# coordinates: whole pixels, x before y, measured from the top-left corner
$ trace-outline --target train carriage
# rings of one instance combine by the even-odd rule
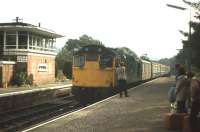
[[[161,75],[160,68],[161,70],[160,66],[161,67],[160,65],[162,64],[155,62],[152,61],[151,63],[152,67],[152,78],[155,78],[160,76]]]
[[[152,77],[151,72],[151,62],[146,60],[141,60],[141,64],[142,68],[141,71],[142,69],[142,74],[141,72],[142,76],[141,79],[142,81],[146,80],[151,79],[151,75]]]
[[[170,67],[162,64],[160,64],[160,75],[163,76],[168,75],[170,71]]]

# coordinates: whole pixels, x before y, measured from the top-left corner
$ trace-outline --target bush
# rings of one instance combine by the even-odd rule
[[[56,81],[65,81],[66,79],[66,77],[61,70],[58,70],[57,76],[56,77]]]
[[[31,74],[28,76],[26,72],[18,72],[20,73],[16,73],[13,78],[13,84],[15,84],[19,86],[27,84],[32,85],[33,83],[33,75]]]

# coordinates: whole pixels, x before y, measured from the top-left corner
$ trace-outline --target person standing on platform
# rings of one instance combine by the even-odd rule
[[[171,88],[169,89],[168,93],[168,97],[170,104],[171,108],[171,112],[175,112],[176,110],[176,103],[178,103],[174,101],[176,101],[176,90],[177,90],[176,86],[179,74],[178,72],[180,67],[182,66],[179,64],[175,64],[175,82]]]
[[[122,62],[117,69],[117,73],[118,85],[119,89],[120,97],[122,97],[122,92],[124,91],[126,97],[128,97],[127,89],[127,85],[126,81],[127,79],[126,72],[126,68],[124,63]]]
[[[198,123],[198,117],[197,117],[200,111],[200,84],[199,80],[198,80],[195,78],[193,73],[189,73],[188,76],[189,81],[190,79],[190,91],[191,95],[190,93],[191,99],[191,105],[190,120],[191,132],[199,132],[200,128],[200,127]]]
[[[177,113],[187,113],[186,102],[188,98],[189,94],[190,89],[189,91],[189,89],[188,82],[185,76],[186,74],[185,69],[183,67],[179,67],[177,75],[176,88],[176,107]]]

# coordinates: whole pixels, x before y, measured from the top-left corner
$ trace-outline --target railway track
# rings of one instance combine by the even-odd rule
[[[42,123],[64,115],[80,109],[89,105],[97,102],[104,99],[102,99],[90,102],[85,103],[87,104],[82,105],[76,101],[75,102],[75,98],[72,96],[68,96],[70,97],[63,97],[53,101],[40,105],[24,109],[17,111],[0,114],[0,132],[7,132],[20,131],[26,128],[28,128],[36,124]],[[145,82],[140,82],[138,83],[134,83],[129,85],[128,88],[131,88]],[[116,92],[109,95],[109,97],[115,95],[116,93]]]
[[[80,104],[74,100],[73,96],[71,96],[69,97],[62,98],[51,102],[36,106],[29,108],[24,109],[19,111],[4,113],[5,114],[0,114],[0,132],[8,132],[19,131],[32,125],[60,116],[63,114],[69,113],[82,107],[82,106],[78,105]]]

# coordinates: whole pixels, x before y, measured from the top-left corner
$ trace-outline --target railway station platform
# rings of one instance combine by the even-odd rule
[[[128,90],[129,97],[124,97],[120,98],[119,95],[116,95],[100,102],[96,103],[77,111],[43,123],[23,131],[24,132],[168,132],[164,125],[164,114],[168,112],[170,107],[167,98],[167,93],[170,87],[175,83],[174,78],[170,77],[162,77],[140,85]]]
[[[0,88],[0,113],[3,113],[11,111],[15,111],[29,107],[30,107],[51,101],[52,100],[60,97],[61,96],[65,96],[71,93],[71,81],[66,81],[68,82],[60,83],[55,83],[44,85],[35,86],[27,87],[29,86],[19,87],[14,87],[4,88]]]
[[[35,91],[42,89],[57,88],[61,87],[65,85],[71,85],[71,80],[67,80],[69,81],[61,82],[53,83],[49,84],[34,86],[23,86],[19,87],[15,86],[10,86],[7,88],[0,88],[0,97],[3,96],[11,94],[18,94],[26,92],[30,92]]]

